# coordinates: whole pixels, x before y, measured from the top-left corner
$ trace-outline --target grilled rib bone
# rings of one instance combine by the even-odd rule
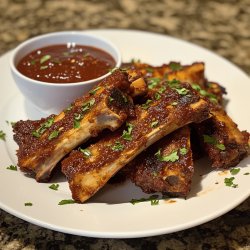
[[[161,138],[175,130],[191,122],[199,122],[208,118],[209,114],[208,103],[204,100],[187,84],[181,84],[178,89],[166,86],[166,90],[161,96],[160,100],[154,101],[148,101],[143,105],[135,107],[136,117],[128,120],[127,126],[105,136],[96,143],[85,149],[85,153],[75,150],[71,152],[70,156],[62,161],[62,170],[68,179],[73,198],[79,202],[84,202],[97,192],[113,175],[145,149]],[[182,94],[179,93],[182,88]],[[176,103],[179,105],[172,105]]]

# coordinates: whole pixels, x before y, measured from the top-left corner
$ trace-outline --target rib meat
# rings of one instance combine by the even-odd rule
[[[212,167],[219,168],[228,168],[236,166],[242,159],[248,155],[249,145],[249,133],[246,131],[240,131],[237,126],[220,105],[213,105],[211,108],[212,117],[205,121],[195,126],[197,132],[200,138],[201,143],[205,151],[209,157],[212,163]]]
[[[123,127],[112,133],[105,136],[96,143],[81,151],[75,150],[71,152],[70,156],[62,161],[62,171],[67,177],[73,198],[79,202],[83,202],[88,199],[98,191],[113,175],[145,149],[166,135],[181,127],[192,122],[199,122],[208,118],[209,114],[208,103],[197,94],[189,84],[179,84],[173,88],[166,84],[166,91],[162,93],[159,100],[147,100],[147,102],[141,105],[136,105],[135,110],[136,116],[127,120],[127,127]]]
[[[185,126],[165,137],[137,157],[118,173],[118,176],[130,177],[130,179],[146,193],[163,192],[175,196],[187,196],[187,195],[191,188],[191,182],[194,170],[193,164],[192,153],[190,142],[190,128]],[[139,70],[142,75],[147,78],[149,86],[148,96],[152,98],[158,98],[160,92],[165,91],[165,81],[174,80],[186,81],[191,84],[195,82],[199,82],[199,85],[205,86],[204,67],[204,63],[197,63],[187,66],[183,66],[174,62],[175,68],[171,64],[157,67],[137,63],[129,67]],[[155,155],[159,146],[164,154],[169,154],[171,150],[177,152],[180,147],[186,152],[185,156],[181,154],[178,161],[160,161]]]
[[[128,172],[132,181],[146,193],[150,193],[159,192],[173,196],[179,196],[186,197],[190,190],[192,178],[194,170],[193,164],[192,153],[190,142],[190,130],[188,126],[178,129],[154,144],[134,159],[127,167],[132,169]]]
[[[121,126],[128,116],[133,114],[133,105],[128,94],[131,91],[127,73],[117,70],[110,76],[103,81],[97,86],[92,89],[88,94],[76,100],[73,104],[58,115],[52,115],[39,121],[20,121],[15,124],[14,129],[14,139],[20,147],[17,152],[18,160],[18,165],[23,171],[35,174],[36,181],[47,181],[53,169],[60,160],[73,149],[87,140],[91,137],[97,136],[99,132],[106,128],[114,130]]]

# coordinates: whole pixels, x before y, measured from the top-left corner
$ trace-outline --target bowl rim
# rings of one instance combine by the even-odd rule
[[[68,87],[77,86],[88,84],[90,84],[101,81],[111,74],[111,72],[109,72],[97,78],[91,79],[86,81],[67,83],[57,83],[45,82],[33,79],[26,76],[19,71],[18,71],[14,62],[15,57],[19,50],[23,48],[31,43],[38,41],[43,38],[47,38],[55,36],[62,36],[79,35],[85,37],[93,38],[105,43],[112,47],[115,52],[117,56],[117,60],[115,60],[116,63],[114,68],[118,68],[120,67],[122,62],[121,53],[117,46],[114,43],[107,39],[100,36],[89,34],[84,33],[84,31],[61,31],[57,32],[52,32],[36,36],[26,40],[19,44],[13,51],[10,58],[10,67],[12,72],[27,82],[38,84],[51,87],[54,86],[66,88]],[[33,51],[32,49],[29,53]],[[45,45],[43,47],[47,45],[45,43]],[[54,43],[57,44],[59,43]]]

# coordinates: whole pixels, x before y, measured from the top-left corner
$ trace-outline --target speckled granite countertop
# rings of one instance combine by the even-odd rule
[[[44,33],[63,30],[80,30],[92,28],[124,28],[144,30],[171,35],[203,46],[225,57],[237,65],[250,75],[250,0],[209,1],[187,0],[160,0],[156,2],[147,0],[100,1],[96,0],[86,1],[55,1],[29,0],[25,1],[17,0],[0,0],[0,55],[8,51],[27,38]],[[98,239],[68,235],[39,227],[26,222],[0,210],[0,249],[101,249],[105,250],[110,249],[200,249],[250,249],[250,198],[230,212],[206,224],[180,232],[154,237],[139,239]]]

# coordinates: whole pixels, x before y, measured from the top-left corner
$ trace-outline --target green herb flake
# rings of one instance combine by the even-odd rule
[[[167,81],[167,84],[172,88],[179,88],[180,86],[180,81],[175,79],[174,79],[170,81]]]
[[[6,168],[6,169],[14,171],[17,171],[17,166],[13,165],[11,165]]]
[[[0,139],[4,141],[5,141],[6,137],[6,135],[1,129],[0,132]]]
[[[250,175],[250,173],[248,172],[247,172],[242,175]]]
[[[171,105],[173,106],[175,106],[179,103],[177,102],[172,102]]]
[[[144,109],[148,109],[150,107],[150,103],[153,101],[149,99],[145,102],[147,103],[145,103],[140,106]]]
[[[179,89],[179,88],[174,89],[178,92],[178,94],[182,95],[186,95],[189,91],[188,89],[184,88]]]
[[[82,107],[82,111],[84,112],[88,110],[94,105],[95,101],[95,99],[93,98],[83,104]]]
[[[91,157],[92,155],[89,149],[85,149],[79,148],[79,151],[83,153],[83,155],[87,158]]]
[[[115,71],[119,69],[116,67],[113,68],[108,71],[111,73],[111,74],[115,72]]]
[[[36,60],[34,60],[30,61],[31,66],[32,65],[35,65],[36,64]]]
[[[159,205],[159,199],[151,199],[150,202],[151,200],[151,205]]]
[[[172,71],[177,71],[182,69],[183,68],[180,63],[171,62],[169,65],[169,67],[170,67]]]
[[[59,184],[52,184],[48,187],[51,189],[57,191],[59,187]]]
[[[151,205],[159,205],[159,196],[157,195],[153,195],[147,198],[133,199],[129,202],[134,205],[139,203],[144,202],[150,201]]]
[[[89,90],[89,94],[93,95],[100,89],[102,88],[100,87],[96,87],[96,88],[90,91]]]
[[[223,151],[225,150],[225,145],[220,143],[217,143],[215,146],[219,149]]]
[[[114,142],[116,143],[110,148],[114,151],[122,151],[124,149],[124,145],[123,145],[118,141]]]
[[[154,128],[158,126],[159,122],[157,120],[152,122],[151,123],[151,128]]]
[[[65,199],[67,200],[62,200],[57,204],[60,205],[72,204],[76,203],[74,200],[70,199]]]
[[[232,168],[231,170],[230,168],[230,172],[232,175],[236,175],[240,172],[240,168]]]
[[[32,130],[32,135],[35,137],[39,138],[49,127],[51,127],[54,122],[54,118],[50,118],[40,126],[37,130],[33,131]]]
[[[24,203],[25,206],[33,206],[33,203],[29,202]]]
[[[168,155],[161,155],[161,149],[159,149],[156,153],[155,155],[158,159],[159,161],[170,162],[174,162],[178,160],[179,160],[178,152],[176,151],[174,151]]]
[[[182,155],[186,155],[188,151],[186,148],[180,148],[180,154]]]
[[[40,70],[48,69],[47,68],[49,67],[46,65],[42,66],[41,65]]]
[[[155,88],[161,81],[161,79],[159,78],[153,77],[155,78],[148,78],[148,88],[151,89]]]
[[[58,137],[59,133],[59,131],[58,130],[54,130],[53,133],[52,131],[48,138],[48,140],[51,140]]]
[[[44,55],[40,60],[40,64],[42,64],[50,59],[51,59],[51,55]]]
[[[133,125],[129,123],[127,123],[126,126],[127,126],[127,130],[124,130],[122,136],[123,139],[130,141],[132,140],[132,134],[131,136],[132,133]]]
[[[74,113],[74,128],[79,128],[80,126],[80,121],[82,120],[83,116],[82,114]]]
[[[71,103],[66,109],[64,109],[65,114],[66,113],[70,111],[73,107]]]
[[[114,100],[115,99],[110,96],[109,98],[109,102],[113,102]]]
[[[161,98],[161,94],[157,92],[155,94],[155,99],[158,100]]]
[[[224,144],[218,142],[216,138],[215,137],[204,134],[203,137],[204,143],[209,143],[207,144],[215,145],[215,147],[223,151],[224,150],[226,149]]]
[[[207,90],[201,89],[201,87],[197,84],[193,83],[192,85],[191,83],[192,88],[197,91],[203,96],[207,97],[211,102],[218,103],[217,97],[213,94],[206,91]]]
[[[166,87],[165,86],[161,86],[163,87],[159,88],[157,92],[161,94],[165,92],[166,91]]]
[[[225,178],[224,181],[225,185],[229,187],[236,188],[238,187],[238,184],[234,184],[233,182],[235,178],[236,177],[232,177],[228,178]]]

